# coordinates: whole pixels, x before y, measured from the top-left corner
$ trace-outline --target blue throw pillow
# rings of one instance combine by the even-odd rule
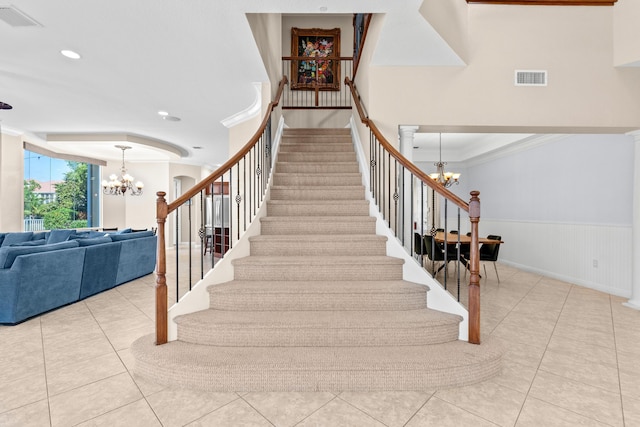
[[[78,242],[81,247],[84,246],[90,246],[100,244],[108,243],[112,243],[112,239],[108,236],[104,236],[106,237],[101,237],[89,238],[79,239]]]
[[[25,242],[15,243],[11,245],[9,246],[11,247],[24,246],[37,246],[44,245],[46,241],[44,240],[46,239],[39,239],[37,240],[32,240]]]
[[[69,240],[69,237],[73,234],[75,234],[75,230],[71,229],[55,229],[51,230],[50,234],[47,240],[47,244],[60,243]]]
[[[79,246],[77,241],[69,241],[65,242],[57,243],[51,245],[47,244],[38,246],[24,247],[4,247],[0,248],[0,268],[10,268],[14,262],[15,258],[21,255],[32,254],[44,252],[54,251],[62,249],[74,248]]]
[[[32,241],[44,239],[46,240],[48,238],[48,234],[46,232],[42,231],[40,232],[34,232],[31,239]]]
[[[9,232],[5,237],[2,243],[2,247],[10,246],[14,244],[28,241],[32,239],[33,232]]]
[[[144,231],[140,232],[133,233],[119,234],[115,234],[110,236],[113,241],[119,241],[128,240],[147,237],[153,236],[153,232],[151,231]]]
[[[115,234],[122,234],[131,233],[132,231],[132,229],[130,228],[126,228],[122,230],[116,232]]]

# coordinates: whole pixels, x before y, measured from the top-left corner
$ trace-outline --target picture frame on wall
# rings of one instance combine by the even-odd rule
[[[303,29],[294,27],[291,31],[291,54],[292,58],[291,67],[291,89],[298,90],[340,90],[340,28],[324,29],[317,28]]]

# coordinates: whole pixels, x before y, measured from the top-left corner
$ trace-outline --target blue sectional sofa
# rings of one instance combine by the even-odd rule
[[[92,231],[58,230],[36,233],[30,232],[0,233],[0,324],[17,324],[31,317],[74,302],[153,272],[155,268],[157,239],[152,231],[132,232],[128,229],[117,233],[109,233]]]

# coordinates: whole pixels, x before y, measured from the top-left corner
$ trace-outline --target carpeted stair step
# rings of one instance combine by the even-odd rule
[[[363,185],[347,186],[325,186],[272,186],[271,191],[271,200],[315,200],[319,201],[324,200],[356,200],[365,198],[365,191]]]
[[[279,160],[274,170],[279,173],[308,173],[312,174],[317,173],[359,173],[359,166],[357,162],[333,162],[329,163],[325,162],[282,162]]]
[[[326,141],[318,142],[307,141],[303,142],[299,139],[290,142],[284,141],[280,144],[280,153],[291,152],[310,152],[323,153],[328,151],[333,152],[354,152],[353,144],[349,137],[341,140],[327,139]]]
[[[338,346],[342,347],[428,345],[456,341],[458,337],[460,316],[429,309],[397,311],[228,311],[208,309],[176,317],[175,321],[178,326],[178,335],[181,341],[210,346],[265,347],[273,347]]]
[[[351,130],[348,128],[288,128],[284,131],[283,137],[299,139],[304,138],[321,137],[333,139],[341,137],[347,137],[351,140]]]
[[[209,286],[207,289],[210,295],[210,308],[220,310],[272,311],[295,310],[413,310],[426,308],[428,286],[405,281],[298,281],[249,281],[234,280],[221,284]]]
[[[315,162],[319,163],[328,162],[356,162],[356,154],[353,150],[349,152],[280,152],[278,156],[278,161],[287,162],[301,162],[305,163],[310,162]]]
[[[261,225],[261,234],[265,235],[284,234],[375,234],[376,223],[375,218],[371,217],[353,216],[311,216],[307,217],[291,216],[275,216],[273,217],[264,217],[260,219]]]
[[[296,281],[309,280],[401,280],[404,260],[398,258],[383,256],[328,256],[288,257],[266,256],[252,256],[233,260],[234,272],[234,278],[240,280],[291,280]]]
[[[369,202],[365,200],[343,201],[328,200],[324,201],[300,200],[287,201],[285,200],[272,200],[267,202],[267,213],[269,217],[284,216],[369,216]]]
[[[250,238],[250,254],[258,256],[308,256],[341,255],[367,256],[374,255],[386,255],[386,245],[387,237],[375,235],[322,235],[259,235]]]
[[[330,174],[326,173],[322,174],[280,173],[275,173],[273,176],[273,185],[278,186],[342,186],[361,185],[362,181],[361,174],[355,173],[336,173]]]
[[[468,385],[489,379],[500,372],[502,350],[500,346],[489,344],[475,345],[459,341],[436,345],[416,346],[363,347],[211,347],[176,341],[159,346],[155,346],[153,334],[137,339],[130,348],[135,360],[134,369],[137,375],[163,385],[211,391],[290,391],[423,391],[443,387],[454,387]]]

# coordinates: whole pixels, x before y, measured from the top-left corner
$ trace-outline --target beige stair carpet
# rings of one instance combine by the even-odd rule
[[[375,219],[371,216],[349,131],[342,129],[287,129],[284,134],[275,168],[267,214],[261,221],[261,235],[250,238],[250,256],[234,260],[234,281],[209,287],[210,309],[177,317],[178,341],[155,347],[152,336],[143,337],[132,345],[136,374],[166,385],[217,391],[328,391],[421,390],[470,384],[490,378],[500,372],[501,350],[489,344],[473,345],[458,340],[459,316],[426,308],[428,287],[403,280],[403,260],[386,256],[386,238],[375,234]]]

